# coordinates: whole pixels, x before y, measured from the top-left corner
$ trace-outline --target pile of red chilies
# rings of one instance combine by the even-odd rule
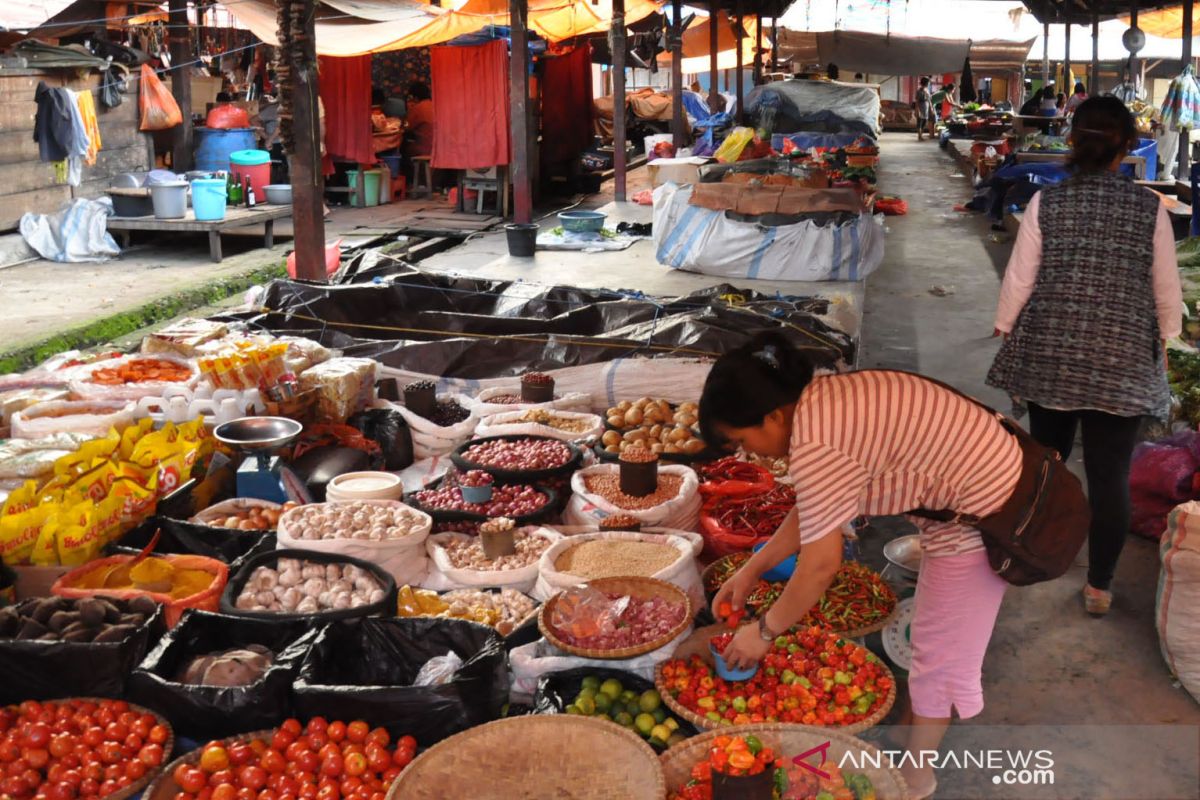
[[[767,493],[742,496],[724,496],[711,498],[711,505],[706,504],[705,512],[733,533],[747,536],[766,537],[773,535],[789,512],[796,505],[796,495],[791,486],[778,484]]]

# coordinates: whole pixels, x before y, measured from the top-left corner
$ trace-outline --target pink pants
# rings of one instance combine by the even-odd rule
[[[990,569],[985,550],[965,554],[924,558],[919,576],[911,632],[913,656],[909,679],[909,687],[914,714],[930,718],[949,718],[955,709],[961,719],[973,717],[982,711],[984,705],[981,681],[982,664],[1007,584]]]

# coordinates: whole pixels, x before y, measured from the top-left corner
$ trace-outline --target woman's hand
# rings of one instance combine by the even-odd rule
[[[747,669],[759,664],[771,647],[771,643],[763,640],[759,632],[757,621],[742,626],[738,631],[722,655],[726,665],[733,669]]]
[[[720,622],[723,616],[717,611],[723,603],[728,602],[735,612],[743,609],[747,598],[757,585],[758,579],[752,571],[742,568],[723,584],[717,592],[711,606],[714,615]]]

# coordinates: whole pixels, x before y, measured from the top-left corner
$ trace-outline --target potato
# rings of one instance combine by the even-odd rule
[[[692,438],[683,444],[683,451],[688,454],[693,455],[698,454],[704,450],[706,446],[705,442],[697,438]]]
[[[645,440],[649,432],[645,429],[639,428],[633,430],[627,431],[623,436],[624,441],[628,442]]]
[[[662,454],[666,446],[661,443],[656,443],[651,446],[651,452],[658,454]]]
[[[663,425],[659,424],[655,424],[649,428],[649,438],[654,439],[658,439],[661,435],[663,431]]]
[[[613,428],[623,428],[625,424],[624,419],[624,413],[616,415],[609,416],[607,420],[609,426]]]
[[[683,427],[676,427],[671,430],[667,440],[672,443],[679,443],[691,437],[691,434],[689,430]]]
[[[255,520],[251,519],[247,519],[240,522],[237,526],[238,529],[244,531],[260,530],[259,523]]]
[[[617,406],[618,412],[623,413],[628,410],[634,405],[629,401],[621,401]]]
[[[81,616],[79,612],[58,611],[53,614],[48,621],[47,626],[49,630],[56,633],[60,633],[71,624],[80,621]]]
[[[635,408],[626,412],[624,416],[624,424],[627,426],[634,426],[641,425],[645,416],[644,412]]]
[[[621,447],[618,445],[608,445],[603,449],[609,453],[617,454],[621,451]]]
[[[236,516],[230,516],[219,522],[219,527],[224,527],[233,529],[237,529],[242,521],[240,517]]]
[[[616,445],[621,441],[621,435],[618,431],[608,430],[602,436],[601,441],[605,446]]]

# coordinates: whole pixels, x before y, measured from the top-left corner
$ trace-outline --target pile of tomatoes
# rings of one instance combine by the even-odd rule
[[[382,728],[371,729],[365,721],[327,721],[321,717],[313,717],[304,728],[295,718],[285,721],[269,738],[235,742],[210,742],[202,748],[195,763],[180,764],[171,775],[179,790],[174,800],[383,800],[390,785],[415,756],[417,744],[412,736],[403,736],[392,746],[388,732]]]
[[[164,746],[170,739],[170,731],[154,715],[136,710],[123,701],[66,700],[58,702],[29,701],[0,710],[0,796],[38,800],[74,800],[78,798],[102,797],[118,792],[159,769],[165,759]]]
[[[718,725],[736,725],[763,722],[777,722],[837,726],[855,724],[873,714],[884,704],[893,684],[890,674],[876,656],[865,648],[843,639],[828,630],[813,627],[799,629],[776,638],[755,675],[747,681],[726,681],[716,674],[713,668],[695,655],[690,660],[674,659],[661,666],[663,682],[671,697],[682,706]]]

